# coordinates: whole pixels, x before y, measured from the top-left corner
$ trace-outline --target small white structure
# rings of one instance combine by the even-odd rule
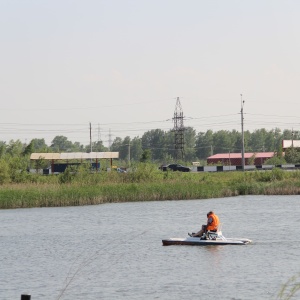
[[[282,146],[283,150],[287,149],[288,148],[294,147],[295,148],[300,148],[300,140],[282,140]]]

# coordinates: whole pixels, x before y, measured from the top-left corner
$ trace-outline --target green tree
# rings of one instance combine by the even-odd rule
[[[249,148],[251,152],[264,152],[266,147],[265,144],[265,139],[267,135],[267,131],[264,129],[258,129],[251,133],[251,135],[249,141]]]
[[[206,133],[202,132],[200,132],[197,134],[195,143],[196,145],[196,156],[200,159],[205,159],[210,156],[213,155],[214,148],[213,135],[213,131],[211,130],[207,130]]]
[[[174,160],[175,154],[175,140],[174,131],[170,130],[164,134],[164,144],[165,150],[164,152],[162,161],[163,161],[166,163]]]
[[[130,156],[131,160],[135,161],[139,161],[142,155],[143,151],[142,146],[142,142],[140,138],[138,137],[136,137],[132,139],[130,146]]]
[[[159,160],[163,159],[165,151],[165,147],[164,140],[165,133],[163,130],[159,129],[154,129],[156,130],[151,130],[144,133],[142,137],[142,143],[143,149],[151,149],[152,157],[155,160]]]
[[[34,152],[41,153],[45,153],[49,151],[50,150],[48,146],[46,145],[45,140],[44,138],[40,139],[32,139],[30,143],[33,143],[34,147]]]
[[[9,166],[9,165],[5,159],[0,159],[0,184],[8,183],[10,181]]]
[[[230,137],[229,131],[221,130],[213,134],[214,147],[214,151],[217,153],[227,153],[232,152],[233,145],[232,144]]]
[[[295,164],[300,163],[300,150],[296,148],[292,147],[287,149],[286,149],[285,153],[285,157],[284,157],[287,163],[291,163]]]
[[[74,142],[71,149],[72,149],[72,152],[84,152],[84,150],[85,150],[83,145],[78,142]],[[94,152],[94,147],[93,150]]]
[[[40,170],[44,168],[47,168],[49,163],[48,162],[48,161],[40,157],[40,158],[34,161],[34,167],[38,173],[39,171]]]
[[[233,153],[240,153],[242,148],[242,136],[241,132],[240,132],[236,130],[232,130],[230,133],[231,143],[232,146],[231,151]]]
[[[141,159],[140,157],[140,162],[147,163],[145,162],[150,162],[151,160],[152,154],[150,149],[145,149],[142,154]]]
[[[12,182],[18,183],[22,182],[26,182],[28,175],[27,169],[28,165],[28,159],[24,157],[20,156],[13,156],[8,159],[9,169],[10,178]]]
[[[22,154],[26,156],[27,155],[29,155],[34,152],[34,143],[31,141],[25,148]]]
[[[114,152],[119,152],[119,158],[122,160],[128,160],[129,156],[130,147],[131,141],[129,136],[126,136],[123,141],[122,138],[118,137],[114,140],[111,146],[111,151]]]
[[[92,148],[93,152],[104,152],[108,151],[108,148],[104,146],[102,141],[96,141],[98,142],[93,142],[92,144]],[[86,146],[86,152],[89,152],[90,148],[90,146]]]
[[[251,134],[249,130],[245,130],[247,131],[244,131],[244,146],[245,152],[251,152],[252,150],[250,149],[249,142],[251,138]],[[242,137],[241,139],[241,143],[240,152],[242,151]]]
[[[23,150],[23,145],[21,141],[19,140],[13,141],[15,140],[10,140],[9,144],[7,145],[6,152],[12,156],[20,156],[22,154]]]
[[[52,141],[50,148],[55,152],[71,152],[73,148],[72,142],[67,139],[67,137],[63,136],[56,136]]]
[[[131,140],[129,136],[127,136],[127,138],[126,136],[122,142],[122,146],[121,144],[119,155],[121,159],[129,161],[130,157],[130,152]]]
[[[265,141],[266,146],[266,150],[264,151],[274,152],[272,151],[277,151],[281,145],[282,140],[282,136],[281,131],[278,127],[267,132],[267,135]]]
[[[196,143],[196,131],[191,127],[186,127],[185,130],[184,134],[185,148],[185,155],[184,159],[188,161],[194,161],[196,157],[196,151],[195,147]]]
[[[0,141],[0,158],[1,158],[5,155],[7,146],[6,147],[6,142]]]
[[[122,138],[118,137],[116,137],[111,145],[110,149],[111,149],[112,152],[119,152],[121,148],[123,142]]]

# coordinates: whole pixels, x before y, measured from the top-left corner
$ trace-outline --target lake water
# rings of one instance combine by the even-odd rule
[[[300,196],[245,196],[241,197],[201,200],[127,203],[77,207],[20,209],[0,211],[1,224],[0,231],[1,244],[0,251],[0,299],[20,299],[20,295],[26,293],[31,294],[31,300],[80,299],[84,300],[107,299],[269,299],[275,299],[282,285],[292,276],[300,272]],[[187,233],[198,230],[206,221],[206,213],[212,209],[218,214],[222,224],[222,230],[225,237],[242,237],[252,239],[254,244],[242,246],[173,246],[163,247],[161,240],[170,237],[186,237]]]

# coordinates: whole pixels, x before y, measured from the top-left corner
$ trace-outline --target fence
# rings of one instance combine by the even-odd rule
[[[289,164],[287,165],[245,165],[245,168],[244,166],[245,171],[262,170],[271,170],[275,168],[280,168],[284,170],[293,170],[300,169],[300,164]],[[238,165],[239,166],[197,166],[197,172],[214,172],[233,171],[240,171],[243,169],[242,166]]]

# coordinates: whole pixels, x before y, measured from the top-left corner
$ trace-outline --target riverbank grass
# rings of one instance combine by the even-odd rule
[[[268,171],[213,173],[195,173],[163,172],[150,169],[146,172],[136,172],[121,174],[115,172],[99,174],[76,174],[61,180],[59,176],[41,176],[42,180],[24,184],[8,184],[0,186],[0,209],[16,208],[45,207],[89,205],[116,202],[145,201],[181,200],[188,199],[203,199],[225,197],[241,195],[291,195],[300,194],[300,171],[287,172],[279,169]]]

